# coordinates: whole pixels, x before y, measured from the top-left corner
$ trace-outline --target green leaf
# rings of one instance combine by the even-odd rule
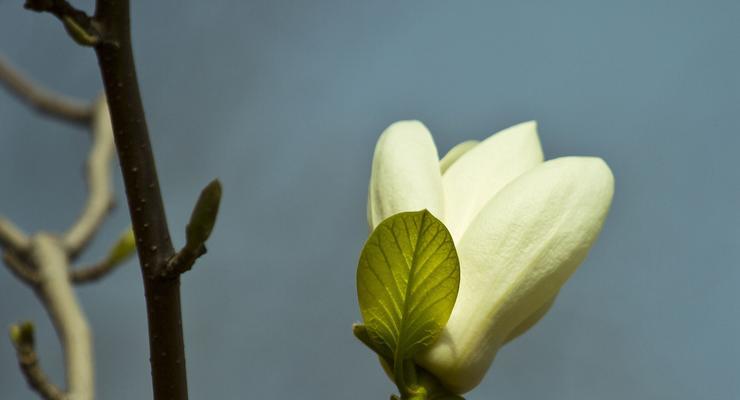
[[[404,378],[409,375],[409,363],[416,354],[432,345],[437,339],[449,319],[458,293],[460,276],[458,256],[451,236],[445,225],[426,210],[397,214],[385,220],[374,230],[362,251],[357,272],[357,282],[359,303],[364,322],[366,340],[361,339],[386,360],[392,360],[396,383],[402,391],[409,389],[416,382],[404,382]]]

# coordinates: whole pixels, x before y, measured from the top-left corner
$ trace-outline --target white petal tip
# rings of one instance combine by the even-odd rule
[[[606,162],[602,158],[596,157],[562,157],[548,162],[553,163],[557,163],[561,168],[569,170],[581,176],[580,180],[588,180],[590,185],[596,189],[600,189],[611,197],[614,190],[614,175]]]
[[[415,120],[402,120],[393,123],[386,128],[383,132],[383,136],[387,135],[408,134],[430,134],[427,128],[421,121]]]

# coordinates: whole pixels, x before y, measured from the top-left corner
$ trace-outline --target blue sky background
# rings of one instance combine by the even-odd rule
[[[397,119],[420,119],[431,129],[441,153],[460,141],[485,136],[521,121],[537,119],[545,156],[596,155],[607,160],[616,177],[615,201],[603,232],[585,264],[565,287],[552,310],[534,329],[501,351],[485,381],[467,399],[601,399],[727,400],[740,398],[740,264],[740,182],[736,155],[740,146],[740,26],[738,1],[371,1],[165,1],[133,3],[134,43],[140,79],[173,236],[181,244],[189,211],[201,186],[218,176],[226,187],[222,213],[205,258],[183,279],[183,304],[191,399],[381,399],[394,391],[371,355],[351,336],[350,325],[359,318],[354,285],[355,264],[366,235],[365,206],[371,156],[378,134]],[[0,212],[28,230],[63,230],[76,217],[85,196],[80,170],[89,144],[84,131],[39,117],[6,94],[0,93]],[[150,391],[143,291],[137,267],[131,262],[100,283],[79,288],[79,295],[94,329],[99,397],[107,400],[148,398]],[[0,0],[0,52],[48,87],[81,98],[91,98],[102,88],[92,51],[74,46],[55,19],[23,10],[20,1]],[[37,322],[41,360],[56,382],[62,381],[61,353],[52,328],[33,294],[0,268],[0,327],[25,318]],[[19,373],[10,344],[0,339],[0,386],[3,399],[34,398]],[[120,206],[84,260],[96,260],[126,224],[126,211]]]

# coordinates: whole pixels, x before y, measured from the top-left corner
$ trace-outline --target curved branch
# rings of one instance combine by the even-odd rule
[[[120,265],[122,263],[113,263],[108,258],[97,263],[70,271],[70,278],[72,282],[77,284],[82,283],[88,283],[96,281],[106,275]]]
[[[30,241],[27,235],[14,224],[10,220],[0,217],[0,248],[11,250],[18,253],[22,252],[28,249]]]
[[[63,236],[63,242],[69,253],[70,257],[74,259],[85,247],[97,231],[113,205],[113,192],[111,172],[111,164],[114,148],[113,131],[110,120],[110,116],[104,96],[100,96],[94,103],[94,114],[92,130],[92,145],[86,165],[87,173],[88,194],[86,204],[81,215],[75,223]]]
[[[39,364],[38,357],[34,349],[33,348],[23,351],[17,350],[17,357],[20,368],[30,387],[36,391],[43,399],[50,400],[61,400],[65,399],[64,392],[51,382],[43,371]]]
[[[3,261],[9,270],[20,280],[26,284],[32,286],[36,285],[40,282],[40,278],[36,272],[26,263],[22,260],[12,251],[5,251],[2,256]]]
[[[16,353],[19,366],[29,386],[39,394],[44,400],[64,400],[65,397],[64,392],[51,382],[40,366],[34,343],[33,325],[27,322],[22,324],[11,327],[11,339],[16,349]]]
[[[92,115],[92,110],[91,106],[80,101],[64,97],[54,93],[40,86],[28,78],[11,66],[11,64],[0,55],[0,83],[4,84],[10,92],[36,110],[41,113],[67,121],[82,124],[88,124]]]
[[[74,293],[73,287],[69,279],[69,267],[68,260],[65,250],[59,241],[49,234],[39,233],[33,239],[30,257],[37,269],[40,279],[39,284],[34,287],[36,292],[53,323],[64,350],[66,377],[66,389],[65,398],[80,400],[92,400],[94,396],[94,377],[92,341],[91,333],[86,319]]]

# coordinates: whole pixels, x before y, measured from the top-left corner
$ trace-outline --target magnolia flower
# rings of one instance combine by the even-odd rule
[[[438,341],[429,349],[416,358],[417,363],[432,373],[452,392],[462,395],[479,384],[501,346],[525,332],[547,312],[559,290],[586,256],[601,229],[613,196],[613,175],[603,159],[588,157],[564,157],[544,162],[535,122],[525,122],[502,131],[481,142],[464,142],[450,150],[440,162],[430,131],[419,121],[400,121],[389,126],[378,140],[373,161],[368,200],[368,219],[372,229],[388,217],[400,212],[427,209],[445,224],[453,237],[460,261],[461,277],[459,293],[450,318]]]

